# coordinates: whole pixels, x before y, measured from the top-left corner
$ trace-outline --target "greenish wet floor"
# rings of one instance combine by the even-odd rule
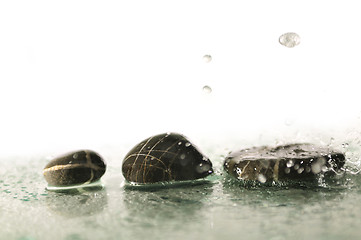
[[[130,189],[121,185],[124,180],[120,173],[121,159],[108,158],[108,170],[103,179],[104,189],[91,188],[77,192],[58,193],[45,191],[46,183],[41,174],[42,169],[48,160],[44,157],[34,157],[30,159],[18,159],[5,158],[0,160],[0,224],[1,222],[0,239],[35,239],[145,239],[149,240],[154,239],[361,239],[361,176],[348,173],[339,181],[328,181],[317,184],[299,184],[279,186],[245,186],[226,177],[220,169],[222,160],[219,155],[211,156],[217,171],[207,182],[176,186]]]

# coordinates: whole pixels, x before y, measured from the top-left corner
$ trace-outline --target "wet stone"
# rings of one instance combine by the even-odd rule
[[[299,180],[314,179],[322,173],[332,174],[338,171],[345,163],[345,157],[342,153],[330,148],[313,145],[313,144],[302,143],[300,144],[291,144],[274,147],[263,146],[250,148],[232,152],[226,157],[224,164],[224,168],[226,172],[235,177],[242,180],[251,180],[263,182],[268,182],[288,180]]]
[[[92,183],[98,181],[102,177],[106,170],[106,164],[101,156],[95,152],[90,150],[80,150],[82,151],[71,152],[60,156],[55,158],[48,163],[45,167],[43,171],[44,177],[50,186],[69,186]]]
[[[176,181],[180,181],[193,180],[203,178],[213,173],[212,165],[211,161],[198,150],[185,136],[175,133],[165,133],[147,138],[135,146],[124,158],[122,166],[122,173],[127,181],[135,183],[150,183]]]

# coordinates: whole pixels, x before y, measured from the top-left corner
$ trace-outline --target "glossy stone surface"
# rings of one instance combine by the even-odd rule
[[[44,177],[49,184],[53,186],[68,186],[91,183],[97,181],[102,177],[106,170],[106,164],[101,156],[95,152],[90,150],[83,150],[79,151],[71,152],[61,156],[55,158],[46,165],[43,171]]]
[[[144,140],[131,149],[124,159],[122,166],[122,171],[124,176],[127,181],[137,183],[149,183],[173,181],[177,181],[192,180],[206,177],[213,172],[211,161],[198,150],[185,136],[175,133],[166,133],[154,136],[153,136]]]
[[[311,144],[302,143],[300,144],[291,144],[274,147],[263,146],[250,148],[232,152],[227,156],[224,162],[224,169],[231,175],[239,179],[246,180],[252,180],[262,182],[269,182],[281,180],[298,180],[314,178],[321,173],[333,173],[340,169],[345,164],[345,157],[342,153],[327,147],[322,147]]]

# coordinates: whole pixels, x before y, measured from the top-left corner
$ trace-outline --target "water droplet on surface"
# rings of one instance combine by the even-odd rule
[[[208,164],[204,164],[200,163],[196,168],[196,170],[198,173],[202,173],[207,172],[210,170],[211,166]]]
[[[317,174],[321,172],[322,168],[321,164],[318,162],[316,162],[311,165],[311,169],[314,174]]]
[[[203,92],[208,93],[208,94],[212,92],[212,88],[210,86],[206,85],[203,87]]]
[[[259,174],[258,177],[258,181],[262,183],[265,183],[267,179],[266,178],[263,174]]]
[[[348,149],[349,144],[347,143],[343,143],[342,146],[342,148],[346,149],[347,147]]]
[[[287,167],[289,168],[293,166],[294,164],[295,163],[291,160],[289,160],[286,164]]]
[[[208,63],[211,62],[212,59],[211,55],[204,55],[203,58],[204,62]]]
[[[294,167],[295,170],[298,170],[299,168],[299,164],[295,164]]]
[[[178,142],[178,145],[181,145],[182,143],[183,142]]]
[[[280,44],[286,47],[291,48],[292,48],[300,44],[300,36],[297,34],[293,32],[289,32],[280,36],[279,40]]]
[[[290,168],[285,168],[285,170],[284,170],[286,174],[289,174],[290,172]]]
[[[188,147],[192,144],[188,142],[184,145],[187,147]]]
[[[304,170],[304,168],[302,167],[298,169],[297,172],[299,174],[301,174]]]
[[[78,153],[74,153],[76,154],[73,154],[73,158],[76,159],[78,158]]]
[[[183,159],[181,160],[185,159],[185,154],[181,154],[180,157],[180,159]]]
[[[323,171],[321,172],[325,172],[328,171],[328,167],[326,166],[322,166],[321,170]]]

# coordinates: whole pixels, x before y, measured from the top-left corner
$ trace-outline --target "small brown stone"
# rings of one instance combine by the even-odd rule
[[[71,152],[61,156],[55,158],[46,165],[43,171],[44,177],[49,184],[53,186],[68,186],[91,183],[96,181],[100,179],[106,170],[106,165],[104,161],[100,155],[93,151],[89,150],[80,150],[82,151]]]

